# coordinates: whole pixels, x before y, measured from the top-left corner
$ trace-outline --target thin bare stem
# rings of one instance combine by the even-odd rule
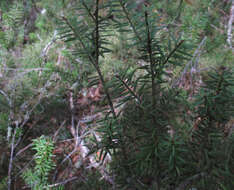
[[[17,125],[14,131],[14,133],[12,137],[11,147],[11,151],[9,164],[8,171],[8,190],[11,190],[12,180],[12,170],[13,162],[15,147],[15,142],[16,132],[18,128],[18,127]],[[16,124],[18,125],[17,122]]]
[[[202,49],[201,51],[203,45],[204,45],[207,38],[206,35],[198,46],[194,53],[192,58],[185,67],[179,78],[171,85],[174,87],[175,87],[179,85],[185,76],[189,69],[190,67],[191,69],[191,75],[192,75],[194,71],[193,72],[194,68],[196,71],[198,68],[198,63],[201,53]]]
[[[234,17],[234,1],[232,0],[232,3],[230,13],[229,19],[227,27],[227,42],[230,48],[233,50],[232,43],[232,29]]]

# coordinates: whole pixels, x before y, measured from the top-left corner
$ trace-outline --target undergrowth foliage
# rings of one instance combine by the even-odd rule
[[[209,189],[215,190],[234,189],[233,179],[234,171],[234,130],[233,107],[234,99],[233,54],[231,40],[231,10],[233,2],[225,0],[196,0],[168,0],[164,1],[142,0],[78,0],[74,1],[54,0],[23,1],[19,0],[0,0],[0,153],[0,190],[23,189],[128,189],[192,190]]]
[[[34,138],[33,148],[36,152],[35,157],[35,166],[33,169],[29,169],[25,171],[22,175],[28,185],[34,190],[49,189],[49,187],[47,187],[48,183],[48,178],[50,171],[54,168],[54,164],[52,159],[54,146],[52,141],[44,136],[39,137],[41,138],[35,139]]]
[[[233,180],[233,134],[225,135],[225,124],[230,121],[233,111],[233,93],[234,87],[232,71],[227,68],[221,67],[209,73],[207,80],[196,95],[189,102],[182,89],[176,89],[168,85],[168,80],[174,80],[167,75],[167,71],[182,64],[191,57],[188,53],[186,42],[178,37],[172,36],[171,43],[167,46],[161,43],[159,34],[164,28],[157,13],[154,1],[144,1],[140,4],[134,1],[120,0],[106,1],[80,0],[77,7],[74,7],[76,14],[62,16],[59,30],[61,38],[71,47],[74,55],[91,64],[95,69],[108,101],[109,107],[104,118],[98,122],[99,126],[98,132],[102,135],[101,142],[96,141],[96,150],[102,149],[100,158],[105,159],[107,153],[111,155],[110,171],[113,175],[115,184],[118,189],[183,189],[195,187],[199,189],[233,189],[234,185]],[[138,58],[145,64],[137,66],[133,69],[125,69],[114,75],[111,80],[106,80],[100,68],[100,57],[112,52],[108,38],[112,35],[109,30],[115,30],[130,37],[126,42],[126,49],[137,48]]]

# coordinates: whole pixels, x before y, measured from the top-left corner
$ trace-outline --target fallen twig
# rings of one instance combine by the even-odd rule
[[[33,143],[28,144],[26,147],[25,147],[17,152],[15,156],[16,158],[18,156],[23,152],[29,148],[33,146]]]
[[[68,179],[61,182],[60,182],[53,184],[45,186],[44,189],[47,189],[49,186],[49,188],[56,187],[60,185],[63,185],[67,183],[75,180],[79,178],[75,176],[73,177]]]
[[[62,127],[64,127],[64,126],[66,122],[66,120],[64,120],[58,129],[53,136],[53,142],[56,142],[57,140],[57,138],[58,134]]]

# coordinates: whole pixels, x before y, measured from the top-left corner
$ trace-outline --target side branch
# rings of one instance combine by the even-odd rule
[[[130,93],[140,104],[141,102],[141,100],[140,99],[134,91],[130,88],[126,82],[122,79],[121,78],[121,77],[117,75],[115,76],[118,80],[122,81],[121,82]]]
[[[119,0],[120,4],[125,15],[133,31],[135,35],[141,43],[142,41],[142,40],[137,31],[136,28],[133,23],[128,12],[125,7],[124,2],[123,4],[123,0]]]
[[[170,52],[167,58],[163,63],[163,65],[167,63],[172,56],[181,45],[183,44],[184,40],[182,40],[178,43],[180,44],[177,44],[175,48]]]

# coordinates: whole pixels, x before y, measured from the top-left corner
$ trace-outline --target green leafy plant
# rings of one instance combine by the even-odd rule
[[[0,185],[0,190],[5,190],[7,187],[7,178],[3,178],[2,180],[1,178]]]
[[[4,28],[7,28],[7,30],[3,32],[2,30],[0,40],[2,41],[5,48],[10,48],[14,47],[15,43],[21,41],[22,41],[23,35],[23,29],[24,15],[25,17],[24,13],[23,4],[19,2],[14,2],[16,3],[13,3],[10,9],[6,14],[4,11],[2,18],[3,22],[2,24]]]
[[[93,65],[104,88],[110,109],[104,119],[100,121],[98,131],[102,136],[101,142],[96,142],[96,148],[101,150],[101,156],[104,161],[107,154],[111,155],[110,171],[116,175],[115,181],[119,188],[128,189],[183,189],[190,187],[213,189],[218,187],[227,188],[234,187],[229,177],[233,176],[231,162],[233,149],[230,145],[231,139],[224,138],[219,130],[229,121],[233,110],[232,106],[233,96],[227,89],[231,89],[233,77],[231,72],[218,71],[214,73],[210,73],[211,79],[205,82],[205,86],[198,95],[202,100],[195,99],[195,108],[191,109],[191,103],[187,101],[184,91],[164,84],[171,78],[166,74],[167,69],[172,69],[179,66],[191,57],[186,44],[178,35],[172,36],[173,42],[166,45],[160,41],[160,31],[164,29],[159,23],[161,18],[155,14],[157,8],[151,0],[138,5],[135,1],[115,0],[104,3],[97,0],[94,6],[92,1],[80,1],[79,11],[81,15],[64,15],[61,20],[60,36],[69,45],[74,44],[73,51],[85,61]],[[100,65],[100,58],[111,51],[107,38],[111,33],[106,33],[110,25],[114,26],[119,33],[130,37],[125,42],[126,49],[136,48],[138,57],[144,64],[132,69],[122,69],[108,82],[104,79]],[[219,166],[221,160],[217,157],[227,146],[221,142],[228,142],[228,160],[222,168],[226,168],[227,182],[222,182],[224,172]],[[199,129],[192,132],[188,129],[199,124]],[[214,149],[219,144],[220,149]],[[201,25],[208,22],[204,20]]]
[[[231,179],[234,175],[233,170],[233,164],[231,163],[233,158],[233,147],[231,144],[233,141],[233,134],[229,133],[225,135],[225,126],[230,121],[234,111],[233,103],[234,99],[233,93],[234,89],[233,75],[233,71],[223,66],[221,66],[215,70],[208,73],[208,78],[204,81],[204,85],[197,96],[195,102],[195,106],[197,118],[196,128],[193,134],[193,141],[191,149],[193,152],[193,161],[200,160],[197,164],[197,169],[207,175],[204,181],[200,184],[202,189],[209,186],[210,189],[219,187],[225,189],[232,189],[234,185]]]
[[[71,113],[76,112],[74,122],[84,116],[95,107],[99,109],[100,120],[86,128],[89,137],[84,140],[90,151],[89,155],[96,151],[102,166],[89,170],[83,166],[66,172],[75,176],[74,181],[63,181],[66,187],[77,189],[144,189],[170,190],[201,189],[234,189],[233,178],[234,164],[233,147],[234,139],[231,130],[226,127],[232,119],[233,111],[233,70],[223,67],[204,70],[203,80],[193,96],[185,89],[170,86],[188,61],[200,58],[202,67],[221,65],[232,67],[232,51],[226,48],[226,30],[225,25],[229,9],[230,2],[217,0],[176,0],[157,1],[149,0],[83,0],[71,1],[61,0],[19,1],[0,1],[1,19],[0,37],[1,47],[0,86],[2,90],[0,98],[0,144],[9,145],[11,155],[17,154],[6,160],[9,150],[0,157],[0,161],[9,162],[9,168],[4,168],[0,189],[13,186],[14,176],[22,167],[16,167],[22,159],[18,159],[23,146],[27,146],[28,134],[38,135],[38,132],[48,134],[53,133],[58,127],[41,127],[40,123],[45,122],[59,125],[63,120],[70,123]],[[53,143],[50,138],[43,136],[34,140],[35,164],[21,175],[30,189],[50,189],[54,187],[50,182],[50,173],[55,166],[52,160]],[[82,91],[83,86],[95,90],[94,95],[99,97],[90,109],[83,111],[80,105],[79,97],[87,94]],[[194,48],[203,38],[207,40],[198,56],[192,58]],[[71,133],[64,126],[63,135],[55,133],[59,140],[66,140]],[[77,135],[83,138],[82,131],[84,127],[80,125]],[[88,103],[93,100],[91,90],[86,90],[89,95]],[[5,137],[10,128],[14,133],[9,135],[10,139]],[[84,166],[94,161],[85,159]],[[55,27],[59,30],[60,39],[57,38]],[[7,106],[6,96],[12,101]],[[28,15],[34,12],[37,18]],[[69,108],[74,101],[74,110]],[[194,76],[200,75],[197,69]],[[19,183],[16,175],[15,184]],[[53,37],[49,35],[55,30]],[[89,132],[94,135],[90,139]],[[58,156],[58,161],[63,159]],[[98,84],[98,88],[92,86]]]
[[[33,150],[37,151],[36,152],[35,157],[35,166],[33,169],[29,169],[23,173],[23,177],[25,181],[32,189],[37,190],[45,189],[49,189],[48,184],[48,179],[50,171],[55,167],[54,163],[52,159],[54,146],[52,141],[44,136],[39,137],[41,138],[35,139],[33,141],[34,145]]]

